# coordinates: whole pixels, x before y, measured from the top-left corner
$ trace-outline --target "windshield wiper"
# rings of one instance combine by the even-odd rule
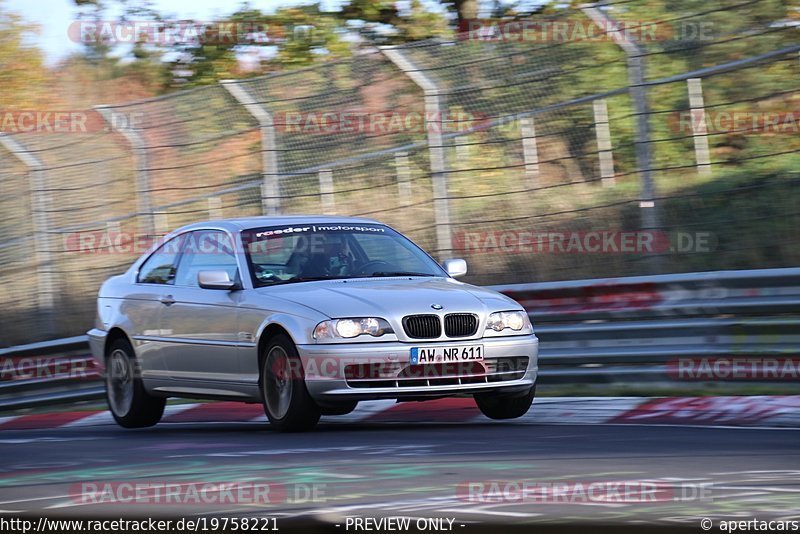
[[[435,276],[434,274],[417,272],[403,271],[385,271],[381,272],[375,272],[368,276],[375,277],[383,277],[408,276],[412,276],[431,277]]]
[[[276,285],[280,285],[292,283],[307,282],[311,281],[332,280],[352,278],[349,276],[325,276],[303,277],[298,276],[285,280],[276,281],[268,282],[262,282],[262,287],[268,287]]]
[[[259,287],[268,287],[287,284],[314,281],[330,280],[353,279],[367,277],[408,277],[412,276],[427,277],[434,277],[434,274],[417,272],[403,271],[383,271],[374,273],[367,275],[347,275],[303,277],[294,277],[286,280],[274,281],[263,281]]]

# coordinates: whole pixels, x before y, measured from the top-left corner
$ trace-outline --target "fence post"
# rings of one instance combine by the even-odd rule
[[[536,138],[535,124],[533,116],[520,119],[520,125],[523,149],[523,154],[525,174],[531,185],[535,185],[539,175],[539,169],[538,150]]]
[[[698,174],[702,176],[707,176],[711,174],[711,167],[709,147],[707,133],[707,127],[704,106],[704,100],[702,88],[702,82],[700,78],[689,78],[687,82],[690,110],[690,119],[695,149],[696,162]]]
[[[142,137],[132,126],[131,122],[123,115],[116,115],[111,107],[105,106],[95,106],[95,108],[108,124],[111,131],[119,131],[128,142],[132,149],[135,163],[136,183],[135,189],[139,232],[151,238],[155,231],[154,215],[152,211],[150,196],[149,169],[147,147]]]
[[[652,176],[651,155],[651,141],[649,121],[650,114],[645,79],[644,50],[635,42],[627,37],[623,31],[624,27],[605,13],[592,5],[581,6],[582,11],[602,29],[607,32],[626,54],[628,67],[629,90],[633,103],[636,116],[636,135],[634,143],[637,169],[641,179],[641,189],[639,206],[641,211],[641,230],[652,231],[660,227],[658,209],[655,202],[655,187]],[[651,270],[660,270],[661,257],[655,254],[651,258]]]
[[[281,209],[279,164],[274,121],[272,114],[263,107],[241,84],[234,80],[225,80],[220,83],[258,122],[261,135],[262,153],[262,184],[261,188],[262,210],[263,215],[278,215]]]
[[[598,99],[593,101],[594,116],[601,180],[602,185],[608,186],[615,184],[614,171],[614,166],[608,114],[607,104],[605,99]]]
[[[321,205],[322,213],[325,214],[335,214],[335,204],[334,191],[333,174],[332,170],[325,169],[318,172]]]
[[[411,202],[413,193],[412,192],[410,176],[411,176],[408,154],[407,152],[397,152],[395,155],[395,163],[397,178],[398,195],[399,199],[398,205],[403,205]]]
[[[452,248],[452,237],[448,187],[445,163],[445,150],[442,137],[442,128],[444,121],[442,99],[435,82],[422,71],[417,68],[410,59],[404,55],[401,48],[392,46],[380,47],[385,56],[391,61],[423,91],[430,165],[433,187],[434,213],[436,229],[437,247],[437,255],[440,261],[451,255]],[[435,118],[440,124],[432,124],[431,117]]]
[[[44,166],[40,160],[15,139],[5,134],[0,134],[0,143],[28,168],[29,187],[31,202],[31,215],[34,234],[34,255],[37,266],[37,305],[40,316],[41,335],[52,336],[56,334],[55,321],[55,300],[58,272],[53,268],[51,255],[53,243],[51,223],[48,208],[49,200],[46,187]]]

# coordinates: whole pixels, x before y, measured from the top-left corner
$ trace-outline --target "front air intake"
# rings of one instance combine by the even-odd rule
[[[435,339],[441,337],[442,328],[439,316],[435,315],[414,315],[404,317],[402,322],[406,335],[411,338],[420,339]]]
[[[476,332],[478,327],[478,320],[477,315],[465,313],[455,313],[445,315],[444,321],[445,335],[452,338],[473,336]]]

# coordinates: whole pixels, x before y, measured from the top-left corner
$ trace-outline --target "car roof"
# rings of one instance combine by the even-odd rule
[[[212,227],[223,228],[232,231],[237,231],[270,226],[279,226],[297,224],[348,224],[359,223],[384,224],[372,219],[356,217],[315,215],[282,215],[280,216],[260,216],[209,220],[190,224],[176,230],[172,233],[182,232],[194,229],[200,229]]]

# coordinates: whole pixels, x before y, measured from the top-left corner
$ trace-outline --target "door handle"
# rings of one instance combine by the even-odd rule
[[[163,305],[169,306],[175,303],[176,302],[172,295],[166,295],[160,297],[159,300]]]

